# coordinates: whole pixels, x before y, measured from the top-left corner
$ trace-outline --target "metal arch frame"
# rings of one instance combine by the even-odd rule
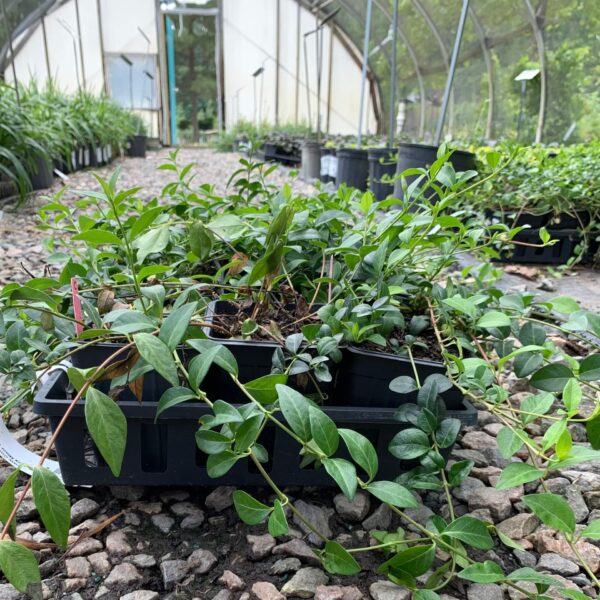
[[[547,79],[545,53],[545,45],[542,33],[538,25],[536,15],[530,0],[524,0],[531,26],[532,26],[536,43],[540,65],[540,103],[535,138],[535,143],[541,143],[543,138],[543,133],[545,121],[547,86]]]
[[[420,0],[411,0],[411,2],[414,7],[421,15],[435,38],[441,53],[447,72],[449,72],[450,66],[450,61],[449,54],[442,37],[435,23]],[[451,131],[453,127],[454,121],[455,97],[453,88],[450,92],[448,130]]]
[[[488,75],[488,108],[486,124],[486,139],[491,139],[493,128],[495,97],[495,88],[493,62],[492,62],[490,50],[488,46],[486,34],[482,24],[474,8],[471,4],[469,7],[469,15],[472,21],[477,36],[480,42]]]
[[[419,137],[423,137],[425,128],[426,104],[426,91],[423,76],[419,64],[418,59],[413,47],[401,26],[398,24],[397,31],[401,39],[404,44],[409,55],[414,68],[418,83],[420,94],[420,106],[419,129]],[[382,4],[380,0],[375,0],[375,5],[391,20],[392,17]]]
[[[349,53],[351,57],[358,66],[362,66],[362,61],[360,57],[360,52],[351,37],[334,19],[335,28],[330,27],[331,34],[335,36]],[[368,69],[367,77],[369,82],[370,93],[378,131],[381,126],[382,113],[381,112],[381,95],[378,82],[372,70]],[[307,0],[296,0],[299,5],[311,14],[317,14],[322,11]],[[326,12],[323,16],[327,16]]]

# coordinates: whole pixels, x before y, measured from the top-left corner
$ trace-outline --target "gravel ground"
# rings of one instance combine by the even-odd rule
[[[144,488],[132,487],[72,489],[72,543],[82,532],[93,532],[66,554],[51,548],[36,550],[41,565],[44,599],[90,600],[97,598],[108,600],[283,600],[297,596],[319,600],[410,600],[410,593],[383,580],[374,570],[374,558],[369,554],[356,555],[364,569],[358,577],[340,578],[323,573],[307,545],[307,533],[295,522],[289,535],[274,541],[263,526],[249,528],[240,522],[232,506],[232,488]],[[455,460],[472,459],[476,465],[470,477],[453,491],[458,516],[469,513],[494,523],[508,536],[518,541],[524,549],[512,551],[499,546],[479,558],[496,561],[509,571],[524,565],[557,575],[565,587],[576,587],[589,597],[596,597],[588,576],[576,565],[565,541],[537,522],[520,500],[524,493],[534,493],[537,483],[501,492],[493,487],[502,468],[508,463],[498,452],[495,438],[501,426],[490,413],[480,412],[478,426],[464,430],[451,458]],[[369,544],[371,529],[393,529],[399,525],[389,511],[360,493],[351,505],[331,490],[292,489],[288,492],[297,501],[305,502],[304,510],[330,530],[330,535],[349,547]],[[0,283],[28,278],[20,263],[37,275],[43,271],[42,233],[35,229],[35,210],[43,201],[40,195],[15,214],[5,208],[0,219]],[[582,464],[568,470],[553,472],[547,484],[551,490],[565,495],[581,526],[600,517],[600,465]],[[144,159],[123,159],[123,186],[143,184],[150,194],[158,193],[170,174],[156,169],[168,152],[160,151]],[[236,155],[216,155],[208,150],[182,150],[182,162],[195,161],[200,181],[213,182],[222,190],[227,176],[236,167]],[[30,449],[39,453],[48,438],[48,423],[23,406],[8,415],[8,425],[15,437]],[[521,596],[502,586],[458,583],[446,592],[442,600],[517,600]],[[50,540],[30,499],[18,513],[18,537],[42,544]],[[439,493],[423,492],[424,507],[408,511],[414,519],[423,523],[434,513],[445,515]],[[600,571],[600,542],[579,542],[579,549],[596,572]],[[70,183],[76,189],[91,189],[95,184],[89,172],[72,175]],[[519,380],[505,381],[514,403],[529,395]],[[10,585],[0,583],[0,600],[22,598]],[[278,184],[289,178],[288,170],[281,168],[271,177]],[[543,433],[536,422],[526,428],[533,437]],[[0,484],[9,476],[10,468],[0,465]],[[254,494],[267,502],[269,492],[262,490]],[[584,432],[574,428],[574,439],[583,439]],[[295,182],[299,189],[310,190],[310,186]],[[106,176],[113,167],[99,170]],[[526,460],[526,455],[517,454],[516,460]],[[117,515],[117,519],[107,525],[107,519]]]

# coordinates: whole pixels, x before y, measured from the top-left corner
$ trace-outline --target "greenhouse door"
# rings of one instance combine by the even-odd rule
[[[165,38],[168,78],[168,90],[171,144],[195,144],[206,140],[208,135],[221,127],[222,119],[219,64],[220,58],[220,44],[217,8],[201,8],[183,7],[163,11],[165,22]]]

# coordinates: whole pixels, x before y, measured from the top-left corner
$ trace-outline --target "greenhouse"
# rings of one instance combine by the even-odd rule
[[[588,0],[0,0],[0,600],[513,600],[598,598],[600,588],[600,1]]]

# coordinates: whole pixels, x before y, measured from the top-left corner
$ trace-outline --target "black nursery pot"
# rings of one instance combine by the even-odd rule
[[[555,244],[543,247],[534,247],[542,243],[537,229],[527,229],[520,232],[512,239],[516,242],[520,242],[528,245],[515,244],[511,250],[505,251],[501,254],[501,258],[495,262],[534,264],[546,264],[550,265],[565,264],[574,254],[576,246],[581,243],[582,239],[581,233],[575,229],[569,230],[553,230],[551,234],[552,240],[558,240]]]
[[[400,404],[417,402],[417,393],[399,394],[391,391],[388,384],[398,376],[409,376],[414,378],[414,373],[409,359],[390,353],[372,351],[350,346],[344,350],[342,369],[343,375],[339,380],[337,394],[344,399],[345,404],[355,407],[384,408],[397,408]],[[447,410],[458,413],[454,415],[465,424],[475,424],[477,415],[465,410],[464,398],[457,389],[452,388],[442,394]],[[446,375],[446,369],[442,362],[414,359],[421,383],[430,375],[435,374]]]
[[[388,148],[372,148],[368,150],[369,172],[369,186],[371,191],[374,195],[376,200],[380,201],[392,195],[394,191],[394,185],[389,183],[384,183],[380,180],[386,175],[393,179],[396,169],[396,164],[395,157],[398,151]]]
[[[199,419],[211,413],[206,404],[198,402],[186,402],[168,409],[154,422],[156,405],[119,399],[118,403],[127,419],[127,441],[120,475],[115,477],[102,458],[87,429],[85,419],[85,398],[77,403],[57,438],[56,449],[62,477],[66,485],[107,485],[214,486],[218,485],[265,486],[264,478],[248,459],[241,460],[221,478],[213,479],[208,476],[206,467],[207,457],[196,448],[195,437]],[[348,428],[363,434],[373,443],[379,458],[378,479],[391,480],[407,469],[415,466],[415,461],[399,461],[388,452],[389,444],[396,433],[408,426],[394,419],[395,408],[356,408],[343,406],[323,408],[324,412],[341,428]],[[258,440],[268,452],[269,460],[263,467],[271,478],[280,485],[333,486],[334,482],[323,468],[301,467],[300,446],[287,433],[268,423]],[[68,392],[68,381],[65,374],[59,371],[52,374],[36,395],[33,407],[34,413],[48,417],[51,429],[55,430],[72,401],[72,392]],[[341,444],[336,457],[349,458],[345,445]],[[477,413],[471,406],[465,403],[463,412]]]
[[[280,345],[274,342],[263,340],[245,340],[225,337],[216,330],[209,326],[203,329],[208,338],[221,344],[228,348],[235,357],[239,370],[239,379],[243,384],[271,373],[273,354]],[[204,381],[203,388],[211,399],[222,399],[232,403],[245,403],[248,399],[224,370],[212,365]],[[207,308],[204,321],[209,324],[213,323],[219,315],[236,315],[239,309],[237,305],[228,301],[218,300],[210,303]],[[318,393],[313,383],[304,376],[291,376],[288,381],[287,385],[306,395],[312,395]],[[334,381],[330,383],[319,383],[319,390],[328,397],[328,403],[334,403],[334,383],[337,376],[336,364],[330,363],[330,369]],[[250,306],[246,310],[249,317],[254,307]]]
[[[339,149],[337,152],[337,171],[336,184],[338,187],[342,184],[364,191],[367,189],[367,181],[369,169],[368,155],[366,150],[356,149]]]
[[[37,190],[51,188],[53,181],[53,171],[52,164],[44,156],[36,156],[30,175],[31,184],[33,190]]]
[[[146,154],[147,142],[147,136],[140,135],[136,135],[129,138],[129,146],[127,152],[128,156],[133,157],[138,157],[145,158]]]
[[[437,158],[438,147],[429,145],[409,143],[400,143],[396,175],[399,175],[407,169],[416,168],[428,168],[434,163]],[[471,170],[475,168],[475,154],[463,151],[457,150],[452,153],[449,161],[457,172]],[[394,189],[394,198],[402,198],[402,187],[401,180],[399,179],[395,182]],[[411,175],[406,178],[408,186],[419,176],[415,175]],[[435,194],[433,190],[428,190],[427,195],[429,198],[433,198]]]

